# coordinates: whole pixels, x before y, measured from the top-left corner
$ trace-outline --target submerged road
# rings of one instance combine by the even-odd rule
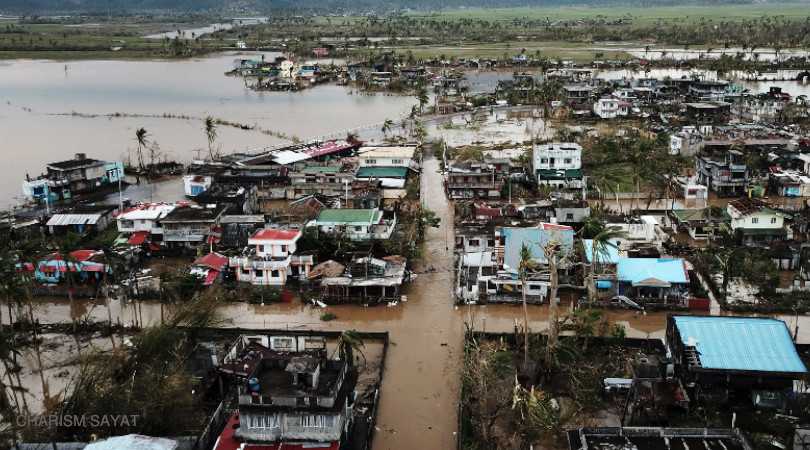
[[[375,450],[419,449],[430,450],[450,450],[455,448],[459,389],[459,372],[465,323],[472,323],[477,330],[511,332],[516,320],[523,320],[519,306],[496,305],[455,307],[453,296],[453,210],[444,193],[438,159],[426,154],[421,178],[422,202],[441,218],[441,226],[427,230],[423,247],[423,258],[416,268],[420,275],[404,290],[408,301],[392,307],[381,306],[370,308],[348,305],[328,307],[328,311],[338,315],[336,320],[324,323],[319,317],[325,310],[296,302],[266,305],[227,303],[220,308],[221,316],[229,321],[227,326],[253,328],[335,330],[389,331],[391,341],[386,366],[374,445]],[[42,323],[67,322],[73,317],[106,322],[108,315],[103,302],[75,301],[72,309],[67,299],[38,302],[36,314]],[[666,313],[641,314],[625,311],[611,311],[606,314],[613,322],[625,326],[629,337],[663,337]],[[548,306],[532,306],[529,313],[531,331],[542,332],[547,328]],[[160,303],[143,301],[139,315],[145,324],[161,323]],[[110,313],[114,320],[127,324],[134,321],[133,308],[113,301]],[[810,342],[810,317],[803,316],[799,318],[799,342]],[[792,316],[780,316],[792,330],[797,320]],[[420,269],[431,266],[436,271],[426,272]],[[31,401],[42,401],[32,394]]]

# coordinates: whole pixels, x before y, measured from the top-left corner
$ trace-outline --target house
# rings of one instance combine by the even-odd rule
[[[724,450],[754,450],[754,448],[739,428],[732,429],[710,428],[665,428],[646,426],[637,427],[588,427],[569,430],[567,434],[569,450],[653,450],[681,448],[685,449]],[[643,406],[650,408],[650,403],[646,402]]]
[[[228,267],[229,258],[216,252],[212,252],[195,260],[190,269],[190,274],[196,276],[202,280],[204,286],[209,286],[218,281],[222,282]]]
[[[451,199],[496,199],[501,197],[501,193],[504,186],[503,178],[497,173],[494,167],[484,164],[471,163],[473,164],[453,165],[448,168],[445,177],[445,184],[448,194]]]
[[[538,265],[547,265],[548,261],[544,252],[544,248],[551,243],[555,243],[559,245],[558,259],[564,259],[573,251],[574,229],[569,226],[550,223],[541,223],[536,227],[525,228],[517,227],[503,227],[496,231],[496,253],[503,254],[502,266],[505,271],[515,274],[519,273],[521,248],[525,245],[529,250],[532,261]]]
[[[580,189],[584,187],[581,158],[582,154],[582,147],[575,143],[553,143],[549,144],[536,145],[533,149],[533,167],[535,176],[539,185],[546,185],[559,188]]]
[[[810,197],[810,176],[798,171],[790,170],[785,170],[773,169],[769,174],[769,190],[783,197]]]
[[[626,101],[616,98],[601,98],[594,103],[593,108],[594,114],[603,119],[614,119],[612,118],[628,116],[630,104]]]
[[[689,279],[685,263],[682,259],[650,258],[619,258],[616,264],[617,294],[626,296],[637,301],[643,301],[682,304],[688,295],[689,291]]]
[[[691,209],[673,210],[671,213],[674,221],[679,231],[685,231],[694,240],[705,240],[712,239],[716,233],[720,232],[725,224],[729,223],[731,219],[726,211],[712,207],[707,207],[700,209]]]
[[[793,238],[789,227],[785,227],[784,219],[788,216],[770,208],[763,202],[756,199],[743,198],[730,201],[727,205],[726,211],[731,219],[731,228],[741,239],[744,244],[749,245]]]
[[[319,336],[243,335],[237,339],[223,360],[219,371],[237,382],[238,411],[231,416],[216,443],[215,450],[291,449],[317,448],[328,450],[339,450],[348,439],[354,415],[353,408],[356,396],[357,373],[352,360],[329,357],[326,338]]]
[[[225,214],[220,220],[220,224],[222,231],[220,246],[228,248],[242,248],[247,245],[249,237],[256,231],[265,227],[266,223],[266,219],[264,215],[237,215]]]
[[[806,378],[807,369],[797,351],[790,332],[784,321],[763,317],[681,316],[675,315],[667,318],[666,343],[673,360],[675,374],[689,390],[690,398],[713,401],[719,404],[727,403],[732,395],[744,403],[759,402],[758,398],[777,398],[782,400],[793,391],[794,381]]]
[[[368,256],[354,259],[345,269],[344,273],[340,276],[323,278],[320,282],[320,300],[327,304],[354,303],[361,303],[367,305],[374,305],[384,303],[397,302],[401,300],[401,287],[406,278],[406,259],[394,254],[381,259]]]
[[[221,206],[209,207],[186,206],[176,208],[164,217],[161,221],[163,228],[163,243],[171,248],[193,248],[205,243],[212,244],[220,239],[215,233],[220,221],[227,208]]]
[[[419,162],[414,159],[415,146],[378,146],[374,147],[362,147],[358,150],[359,162],[360,167],[403,167],[418,171],[419,166]]]
[[[290,184],[287,188],[286,198],[291,199],[299,199],[306,196],[318,194],[328,196],[338,196],[345,197],[347,193],[348,188],[354,180],[354,174],[352,170],[344,170],[342,166],[331,165],[329,166],[308,166],[298,170],[289,173]]]
[[[229,265],[236,271],[236,280],[261,286],[284,286],[290,277],[303,278],[307,277],[314,263],[312,255],[295,255],[297,250],[296,244],[303,234],[300,230],[264,229],[255,232],[248,240],[248,246],[239,257],[231,257]]]
[[[51,234],[63,234],[68,232],[72,232],[80,234],[100,232],[106,229],[113,219],[113,213],[116,209],[116,206],[104,205],[82,205],[70,209],[64,212],[53,214],[47,222],[46,225]]]
[[[258,212],[258,187],[255,185],[245,185],[229,183],[214,183],[205,190],[194,197],[194,201],[202,205],[217,205],[221,207],[227,207],[229,212],[236,214],[253,214]]]
[[[191,174],[183,176],[184,192],[187,197],[191,198],[195,197],[204,192],[214,183],[214,176],[209,174]]]
[[[684,103],[686,110],[685,114],[688,121],[695,125],[726,123],[730,114],[731,104],[722,102],[694,102],[692,103]]]
[[[696,155],[702,148],[703,137],[701,133],[699,133],[695,127],[688,126],[690,127],[683,127],[683,129],[670,135],[670,154],[675,155],[681,155],[689,157]]]
[[[392,189],[404,189],[406,184],[410,169],[405,167],[361,166],[355,175],[356,180],[380,180],[382,187]]]
[[[23,184],[23,194],[29,200],[47,203],[52,203],[71,200],[78,196],[106,190],[119,188],[124,176],[123,164],[119,162],[109,162],[89,158],[83,153],[77,153],[73,159],[50,163],[46,167],[47,173],[33,179],[27,176]]]
[[[67,259],[61,253],[54,253],[37,262],[33,269],[35,278],[39,283],[58,284],[66,281],[66,276],[68,272],[75,274],[70,281],[77,286],[86,285],[98,285],[111,270],[104,260],[104,252],[95,250],[77,250],[69,253]]]
[[[148,203],[146,204],[139,204],[125,210],[116,216],[117,228],[120,233],[139,234],[154,240],[162,240],[163,229],[160,221],[177,207],[175,204],[162,203]]]
[[[702,152],[696,159],[696,167],[698,178],[697,182],[722,197],[736,197],[744,195],[749,179],[749,171],[742,153],[736,150]]]
[[[323,209],[319,213],[317,218],[309,223],[307,227],[316,227],[320,232],[329,233],[341,233],[352,240],[389,239],[392,234],[396,225],[396,215],[391,219],[385,219],[382,211],[375,209]]]

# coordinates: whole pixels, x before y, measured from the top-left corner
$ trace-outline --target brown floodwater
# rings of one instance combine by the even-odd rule
[[[440,227],[428,230],[425,238],[422,267],[434,266],[435,272],[422,272],[406,289],[407,301],[392,307],[383,306],[370,308],[349,305],[328,307],[339,318],[329,322],[322,322],[319,317],[325,310],[296,302],[262,305],[239,303],[223,304],[220,310],[222,317],[229,320],[228,326],[253,328],[386,331],[390,333],[391,344],[387,359],[374,447],[378,450],[411,448],[432,449],[452,449],[455,444],[457,424],[457,404],[459,393],[459,373],[465,324],[470,324],[478,330],[508,332],[513,331],[516,321],[522,320],[521,307],[508,305],[455,306],[453,301],[452,244],[454,240],[452,210],[444,195],[437,159],[425,158],[422,179],[422,192],[425,206],[437,212],[442,220]],[[76,301],[72,309],[68,300],[39,301],[36,313],[42,322],[63,322],[72,318],[90,317],[95,320],[108,320],[104,302]],[[628,336],[662,338],[664,333],[666,313],[641,314],[628,311],[612,311],[607,314],[613,322],[625,326]],[[548,308],[544,306],[530,308],[530,326],[533,331],[545,331],[548,323]],[[159,323],[162,318],[160,304],[147,302],[140,307],[139,316],[145,323]],[[134,308],[115,301],[110,305],[113,320],[129,323],[134,322]],[[799,342],[810,342],[810,319],[800,316]],[[793,329],[795,325],[795,317],[780,316]],[[569,305],[563,304],[560,311],[565,312]],[[719,314],[719,309],[715,306],[712,314]]]
[[[33,176],[42,172],[46,163],[66,159],[80,152],[101,159],[127,160],[136,146],[135,129],[143,127],[148,131],[150,141],[159,143],[160,151],[168,158],[184,162],[207,153],[207,141],[200,118],[210,115],[214,117],[306,139],[338,133],[379,123],[388,118],[395,120],[408,112],[415,103],[413,97],[382,95],[358,95],[349,88],[333,85],[324,85],[298,92],[255,92],[247,88],[241,78],[224,76],[236,58],[249,57],[258,58],[257,54],[226,53],[207,57],[176,61],[155,60],[143,61],[70,61],[18,60],[0,61],[0,156],[5,157],[0,172],[0,208],[15,203],[21,194],[21,183],[26,173]],[[261,148],[285,142],[277,136],[220,125],[216,146],[224,153]],[[141,115],[146,117],[106,117],[116,113]],[[164,114],[190,118],[163,118]],[[278,54],[267,52],[266,57],[271,58]]]

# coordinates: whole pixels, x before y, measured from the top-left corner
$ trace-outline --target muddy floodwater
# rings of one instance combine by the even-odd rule
[[[253,305],[241,303],[224,304],[220,311],[222,316],[230,320],[229,326],[256,328],[336,330],[389,331],[391,341],[382,391],[377,433],[374,443],[375,450],[390,450],[408,448],[433,449],[454,449],[459,389],[459,377],[464,329],[467,323],[479,330],[509,332],[522,317],[520,307],[500,305],[456,307],[453,303],[452,245],[454,241],[452,210],[443,192],[437,159],[426,156],[422,178],[422,196],[427,207],[437,212],[442,220],[440,228],[428,229],[423,251],[424,261],[417,265],[418,278],[406,288],[407,301],[396,306],[367,308],[347,305],[327,308],[339,318],[327,323],[318,319],[325,310],[296,302],[267,305]],[[89,317],[99,321],[108,320],[104,302],[76,301],[72,310],[68,300],[40,302],[36,313],[42,322],[63,322],[73,318]],[[631,337],[663,337],[666,317],[664,313],[641,314],[627,311],[617,311],[607,314],[611,320],[624,326]],[[530,307],[530,326],[533,331],[542,332],[548,328],[548,307]],[[160,323],[161,308],[159,303],[144,303],[138,314],[144,323]],[[111,307],[113,320],[130,323],[134,321],[134,308],[114,301]],[[810,343],[810,320],[806,317],[799,317],[799,342]],[[793,331],[796,323],[793,316],[780,316]],[[712,314],[720,313],[715,304]],[[569,304],[563,303],[561,310],[567,309]]]
[[[208,146],[200,119],[208,115],[235,123],[258,126],[271,134],[220,125],[217,143],[223,153],[261,148],[286,142],[278,134],[306,139],[343,133],[347,130],[374,125],[388,118],[395,120],[407,113],[416,102],[412,97],[384,95],[361,95],[348,88],[334,85],[324,85],[298,92],[254,92],[247,88],[241,78],[224,76],[236,58],[259,57],[256,53],[227,53],[214,56],[178,61],[58,61],[14,60],[0,62],[0,156],[4,157],[0,170],[0,208],[15,203],[21,194],[21,182],[27,172],[33,176],[43,172],[45,163],[67,159],[79,152],[101,159],[125,160],[136,146],[135,130],[143,126],[167,158],[187,162]],[[264,53],[270,59],[277,54]]]

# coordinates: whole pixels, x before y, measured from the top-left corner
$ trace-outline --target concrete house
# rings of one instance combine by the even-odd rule
[[[163,241],[168,247],[179,248],[183,247],[192,248],[204,244],[211,244],[218,240],[215,232],[220,220],[227,208],[219,206],[208,208],[188,206],[176,208],[164,217],[161,221],[163,228]]]
[[[123,178],[124,172],[122,163],[103,161],[89,158],[83,153],[77,153],[73,159],[50,163],[45,167],[48,172],[34,179],[27,177],[23,182],[23,193],[25,197],[31,200],[51,203],[64,200],[70,200],[79,195],[106,189],[115,189]]]
[[[148,237],[155,238],[162,238],[163,230],[160,220],[164,218],[176,208],[176,205],[165,203],[152,203],[148,204],[139,204],[131,208],[125,210],[116,216],[117,228],[120,233],[127,233],[131,235],[138,234],[143,234]]]
[[[731,229],[740,236],[743,242],[747,245],[783,240],[792,238],[792,233],[789,227],[785,227],[784,221],[786,215],[770,208],[765,204],[757,199],[741,198],[728,203],[726,211],[731,219]]]
[[[324,209],[319,213],[317,218],[309,223],[307,227],[317,227],[320,232],[329,233],[342,233],[352,240],[389,239],[396,225],[396,217],[385,219],[382,211],[374,209]]]
[[[311,255],[302,256],[294,255],[297,250],[296,244],[303,234],[299,230],[264,229],[256,232],[249,238],[247,247],[241,256],[230,258],[230,266],[236,271],[236,279],[241,282],[245,282],[260,286],[285,285],[289,277],[307,277],[314,261]]]
[[[579,189],[584,187],[582,168],[582,147],[575,143],[552,143],[548,144],[536,145],[533,150],[533,167],[535,176],[539,185],[548,185],[558,188]]]

